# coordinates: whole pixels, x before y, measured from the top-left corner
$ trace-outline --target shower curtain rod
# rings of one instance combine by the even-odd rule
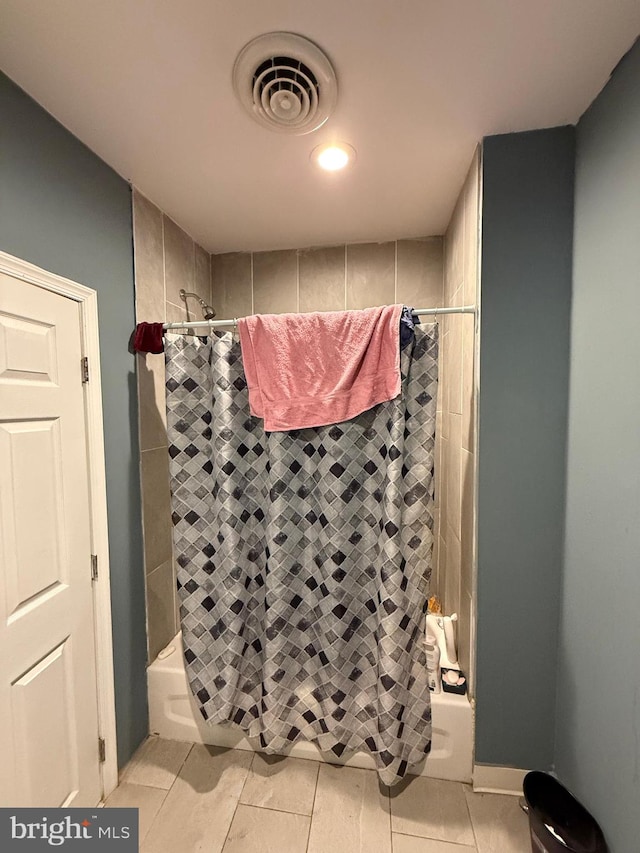
[[[207,327],[212,328],[237,325],[238,317],[233,319],[215,320],[206,320],[182,323],[178,322],[163,324],[163,330]],[[475,314],[476,308],[474,305],[439,308],[424,308],[414,309],[414,314],[423,315],[467,314]]]

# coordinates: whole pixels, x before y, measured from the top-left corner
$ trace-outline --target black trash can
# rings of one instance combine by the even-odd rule
[[[607,847],[602,831],[596,821],[584,807],[550,774],[538,771],[531,771],[524,778],[523,789],[530,823],[531,845],[532,853],[606,853]]]

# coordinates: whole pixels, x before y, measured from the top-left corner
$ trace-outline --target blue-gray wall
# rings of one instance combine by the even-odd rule
[[[142,556],[138,460],[137,401],[133,358],[126,349],[135,322],[131,208],[130,186],[6,77],[0,73],[0,249],[43,268],[91,287],[98,292],[112,595],[116,699],[119,762],[124,763],[147,732],[145,608]]]
[[[613,853],[628,853],[640,849],[640,541],[640,46],[639,42],[620,65],[602,93],[579,122],[577,136],[574,253],[565,561],[560,636],[556,747],[556,768],[559,778],[570,787],[602,824]]]
[[[553,761],[559,601],[563,543],[573,216],[574,128],[561,128],[489,137],[483,141],[482,307],[479,420],[478,578],[476,762],[506,766],[549,768]]]

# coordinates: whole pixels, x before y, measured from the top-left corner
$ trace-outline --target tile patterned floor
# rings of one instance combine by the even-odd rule
[[[107,800],[106,807],[129,806],[139,807],[141,853],[346,853],[527,853],[531,850],[526,820],[515,797],[473,793],[471,786],[413,776],[400,790],[381,787],[374,771],[339,767],[305,760],[262,755],[151,738],[146,741],[122,774],[120,785]]]

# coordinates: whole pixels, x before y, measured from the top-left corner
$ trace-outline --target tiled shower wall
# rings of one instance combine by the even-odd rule
[[[443,302],[443,242],[441,236],[376,243],[340,245],[331,247],[252,253],[231,253],[212,256],[212,298],[219,317],[230,318],[255,313],[282,313],[357,309],[399,302],[416,307],[435,307]]]
[[[176,585],[172,547],[164,382],[164,354],[136,356],[139,404],[145,576],[146,581],[148,654],[149,662],[174,637],[178,629]],[[178,322],[201,317],[199,306],[190,299],[192,314],[189,318],[179,294],[181,288],[198,293],[206,302],[210,302],[210,256],[167,216],[134,189],[133,202],[137,322]]]
[[[475,459],[477,383],[475,373],[476,340],[474,314],[445,315],[441,319],[441,334],[439,408],[437,430],[440,436],[436,464],[436,485],[440,495],[439,512],[436,517],[437,551],[435,563],[436,587],[442,599],[446,614],[457,612],[460,618],[457,629],[460,665],[470,679],[470,692],[473,693],[474,616],[475,516]],[[476,153],[458,200],[445,236],[444,291],[444,306],[477,305],[479,288],[479,154]]]
[[[472,211],[477,209],[477,164],[475,160],[446,236],[373,243],[255,253],[232,253],[209,256],[183,230],[138,192],[134,191],[134,222],[137,321],[177,321],[200,318],[199,306],[194,305],[188,317],[178,289],[192,290],[214,305],[219,319],[252,314],[360,308],[400,301],[418,308],[475,303],[477,258],[470,249],[470,236],[475,228]],[[446,610],[460,612],[460,658],[469,672],[472,609],[473,465],[473,317],[457,316],[440,319],[441,349],[441,376],[438,405],[439,446],[437,451],[436,534],[433,587],[445,601]],[[149,660],[153,660],[179,629],[170,519],[163,355],[138,357],[138,380]]]

